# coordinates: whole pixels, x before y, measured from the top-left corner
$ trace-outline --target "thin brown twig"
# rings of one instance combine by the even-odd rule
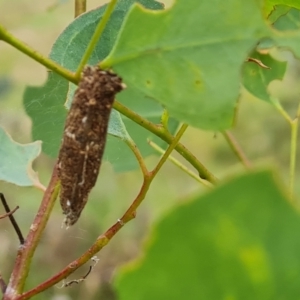
[[[19,209],[19,206],[16,206],[13,210],[7,213],[0,215],[0,219],[3,219],[11,215]]]
[[[22,234],[21,230],[16,221],[13,215],[13,214],[19,207],[17,206],[15,210],[11,211],[8,205],[3,193],[0,193],[0,198],[3,206],[10,220],[17,235],[21,245],[23,245],[25,242],[25,240]]]
[[[86,279],[89,275],[97,263],[98,263],[99,259],[96,257],[92,257],[92,261],[94,261],[94,264],[89,266],[89,269],[87,273],[83,276],[81,278],[72,280],[63,284],[62,288],[71,286],[71,285],[75,283],[78,284]]]
[[[63,287],[68,287],[75,283],[78,284],[86,279],[87,277],[91,272],[93,267],[91,266],[89,266],[89,269],[87,273],[83,276],[81,278],[72,280],[64,284]]]
[[[234,153],[244,166],[249,169],[249,168],[253,167],[251,165],[251,163],[233,135],[232,134],[231,132],[227,131],[222,131],[222,133],[227,142]]]

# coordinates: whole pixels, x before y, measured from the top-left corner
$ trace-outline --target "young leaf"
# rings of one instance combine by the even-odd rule
[[[0,152],[0,180],[15,184],[19,186],[35,186],[39,188],[44,189],[38,178],[38,174],[32,169],[32,163],[34,159],[38,157],[41,151],[41,142],[37,141],[33,143],[27,144],[20,144],[12,140],[12,138],[0,126],[0,145],[1,143]]]
[[[125,268],[116,281],[116,285],[120,300],[148,300],[152,299],[161,300],[169,299],[176,300],[182,299],[197,300],[241,299],[250,300],[297,299],[300,293],[299,277],[300,273],[300,241],[299,237],[300,225],[300,218],[299,213],[284,196],[274,180],[272,173],[264,171],[241,176],[205,195],[197,198],[193,202],[188,202],[173,211],[158,224],[152,237],[150,245],[142,258]]]
[[[165,106],[172,116],[192,125],[206,129],[220,130],[231,126],[239,90],[239,82],[240,68],[247,57],[249,52],[262,37],[268,35],[269,29],[266,25],[257,2],[253,0],[247,1],[232,0],[226,1],[219,0],[209,1],[201,1],[188,0],[176,2],[168,11],[147,11],[139,5],[135,4],[128,14],[117,43],[110,54],[103,62],[102,66],[112,66],[123,78],[128,87],[133,87],[141,92],[146,96],[157,101]]]

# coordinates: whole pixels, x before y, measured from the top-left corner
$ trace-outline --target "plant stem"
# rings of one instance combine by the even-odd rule
[[[291,140],[290,159],[290,187],[289,185],[290,190],[290,194],[293,195],[294,193],[295,172],[296,168],[296,160],[297,148],[297,144],[298,124],[298,117],[297,117],[290,123],[291,127]]]
[[[150,175],[145,164],[144,158],[143,157],[136,145],[132,139],[126,139],[125,142],[129,147],[132,151],[136,157],[137,160],[140,166],[142,172],[144,176]]]
[[[227,142],[234,153],[245,167],[247,168],[251,168],[251,164],[240,146],[235,138],[230,131],[222,131],[222,133]]]
[[[115,235],[124,225],[135,217],[135,212],[137,208],[141,203],[145,197],[150,186],[153,178],[148,173],[144,175],[144,180],[141,188],[137,196],[131,205],[120,219],[103,234],[104,235],[99,236],[95,242],[87,251],[57,274],[52,277],[38,286],[24,293],[14,300],[25,300],[30,298],[47,289],[65,278],[76,270],[84,264],[89,260],[104,247],[109,243],[109,242]],[[137,153],[135,150],[135,154]]]
[[[174,137],[162,127],[154,124],[129,109],[116,100],[114,103],[114,108],[121,113],[139,125],[143,127],[157,136],[169,144],[173,141]],[[198,172],[200,177],[214,184],[218,181],[215,176],[210,172],[206,168],[187,148],[180,143],[178,143],[174,149],[187,160]]]
[[[155,176],[161,168],[170,155],[171,153],[177,145],[180,139],[186,130],[188,126],[187,124],[183,124],[176,135],[175,136],[172,142],[167,149],[161,158],[155,169],[151,172],[153,176]]]
[[[142,186],[137,196],[130,206],[121,218],[102,235],[98,237],[94,244],[82,255],[76,260],[71,263],[65,268],[60,272],[48,280],[33,289],[29,291],[24,293],[14,300],[24,300],[29,299],[33,296],[47,289],[60,281],[64,279],[89,260],[98,252],[105,246],[109,243],[109,242],[122,227],[136,216],[136,211],[144,199],[153,180],[170,153],[174,149],[180,138],[183,134],[187,127],[188,126],[184,124],[180,129],[165,153],[154,170],[152,172],[148,172],[144,164],[143,159],[138,149],[134,144],[133,141],[128,143],[131,148],[138,159],[139,162],[143,171],[144,178]]]
[[[74,83],[78,83],[77,82],[73,73],[66,69],[50,59],[42,55],[19,40],[11,34],[3,27],[0,24],[0,40],[2,40],[6,42],[23,53],[27,55],[36,61],[53,71],[59,74],[68,80]]]
[[[25,54],[32,58],[41,64],[60,75],[74,84],[78,84],[79,79],[78,75],[80,72],[75,76],[73,73],[59,65],[50,59],[46,58],[36,51],[17,39],[8,32],[0,25],[0,38],[8,43]],[[156,125],[150,122],[136,113],[132,111],[116,100],[113,107],[122,114],[126,116],[139,125],[143,127],[159,137],[163,140],[169,144],[173,141],[173,136],[163,128]],[[188,161],[193,165],[198,172],[200,177],[212,183],[216,183],[217,181],[216,177],[206,169],[206,167],[187,149],[180,143],[174,149],[180,154]]]
[[[0,272],[0,289],[3,295],[4,295],[6,290],[7,286]]]
[[[57,167],[55,166],[50,182],[44,194],[44,196],[38,212],[31,226],[30,225],[30,230],[24,244],[19,248],[15,264],[10,279],[6,292],[3,299],[4,300],[18,299],[18,297],[23,291],[26,279],[27,278],[32,257],[38,244],[47,222],[59,192],[60,187],[57,175]]]
[[[283,108],[278,100],[278,99],[273,98],[272,101],[275,107],[288,123],[290,125],[291,131],[290,153],[290,162],[289,183],[289,191],[291,196],[295,195],[294,194],[294,187],[295,177],[296,163],[297,145],[298,125],[298,121],[300,113],[300,103],[297,110],[297,114],[294,120],[288,114]]]
[[[75,15],[74,13],[75,18],[82,14],[86,11],[86,0],[75,0]]]
[[[168,158],[172,163],[178,167],[183,171],[189,175],[191,177],[200,183],[206,186],[207,187],[212,187],[212,184],[209,182],[200,178],[199,176],[190,170],[179,161],[177,159],[170,155]],[[157,144],[150,140],[148,140],[149,145],[154,149],[161,154],[164,154],[165,152],[162,148],[157,145]]]
[[[0,198],[3,205],[7,214],[9,214],[9,215],[8,216],[17,235],[19,239],[21,245],[23,245],[25,241],[24,237],[23,236],[20,228],[13,215],[14,214],[10,214],[14,211],[11,211],[3,194],[1,192],[0,194]],[[17,208],[19,208],[18,205]]]
[[[90,57],[96,45],[99,40],[112,13],[116,4],[117,4],[117,0],[111,0],[107,6],[106,10],[105,10],[104,14],[99,22],[91,39],[83,56],[75,74],[76,78],[80,78],[80,77],[82,70]]]
[[[161,117],[161,122],[162,126],[166,129],[164,130],[168,130],[169,112],[168,114],[168,112],[165,108]]]

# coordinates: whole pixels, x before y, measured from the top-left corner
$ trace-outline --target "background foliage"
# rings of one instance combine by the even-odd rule
[[[168,108],[172,115],[199,127],[215,129],[209,132],[190,127],[182,142],[221,179],[226,183],[211,193],[200,196],[204,189],[171,164],[166,164],[151,188],[134,222],[128,224],[99,255],[100,261],[85,283],[66,289],[52,288],[38,299],[116,299],[118,293],[120,299],[180,298],[199,294],[204,299],[254,299],[277,299],[281,297],[296,298],[299,293],[297,282],[299,276],[298,239],[294,235],[299,224],[299,215],[289,203],[285,190],[288,175],[289,127],[270,104],[274,98],[279,99],[288,113],[295,116],[299,92],[299,63],[290,51],[274,49],[268,53],[255,51],[257,41],[266,36],[272,36],[275,42],[296,47],[299,43],[299,32],[276,35],[264,21],[256,1],[248,1],[242,5],[240,1],[232,0],[225,5],[236,7],[228,13],[210,9],[215,4],[206,0],[193,11],[185,10],[188,1],[178,1],[172,11],[146,15],[137,7],[130,12],[130,17],[116,46],[104,63],[113,65],[121,75],[131,69],[126,78],[129,88],[118,100],[152,121],[158,122],[162,109],[158,103],[148,99],[156,99]],[[33,140],[43,139],[43,153],[34,163],[34,169],[39,172],[41,182],[47,184],[59,143],[66,110],[61,104],[71,98],[74,87],[54,73],[46,74],[44,68],[1,42],[0,47],[0,124],[18,142],[31,143],[31,125]],[[34,260],[28,288],[40,283],[83,252],[97,236],[119,217],[137,193],[141,178],[139,171],[116,173],[137,168],[134,158],[122,140],[110,136],[106,157],[110,161],[103,165],[97,185],[91,195],[89,203],[77,226],[66,231],[60,229],[62,218],[60,208],[56,207]],[[89,39],[102,9],[97,9],[78,18],[62,32],[73,20],[72,2],[44,2],[35,4],[17,0],[18,10],[8,1],[0,2],[1,22],[18,36],[46,55],[56,40],[49,56],[72,70],[76,69],[83,51],[79,46]],[[279,171],[275,181],[270,172],[253,173],[230,181],[242,168],[220,133],[213,132],[231,125],[235,105],[240,93],[239,110],[233,131],[255,166],[271,166]],[[24,231],[29,227],[41,197],[41,192],[32,188],[20,188],[1,181],[0,186],[12,207],[18,204],[22,208],[15,214]],[[274,1],[265,1],[263,11],[277,30],[297,30],[300,24],[296,1],[281,3],[272,11]],[[2,275],[9,277],[18,244],[8,220],[1,220],[0,238],[1,242],[0,262]],[[113,46],[120,23],[132,1],[124,1],[115,12],[103,38],[105,42],[98,45],[90,61],[94,63],[105,57]],[[154,166],[157,159],[146,142],[147,132],[122,116],[127,130],[143,152],[148,166]],[[268,71],[250,62],[241,66],[248,55],[248,51],[272,69]],[[117,267],[141,253],[145,256],[115,276]],[[201,11],[209,12],[202,21],[209,27],[196,27]],[[183,20],[187,23],[186,32],[177,33]],[[91,0],[89,9],[98,7],[99,2]],[[85,272],[82,267],[73,277],[81,277]],[[150,33],[163,24],[159,35]],[[37,110],[40,105],[46,105],[42,115]],[[24,87],[29,84],[24,95],[24,104],[21,99]],[[208,112],[215,113],[215,119],[207,118]],[[268,40],[262,40],[258,48],[262,49]],[[199,63],[203,67],[201,75],[196,69]],[[147,248],[140,244],[148,236]],[[166,80],[175,89],[166,89]],[[200,93],[204,102],[195,101]],[[177,128],[177,122],[173,121],[171,129]],[[299,195],[300,189],[296,184],[295,194]],[[195,75],[186,77],[186,70]],[[145,27],[135,25],[145,21]],[[178,100],[187,98],[184,105]],[[142,48],[146,40],[149,48]],[[156,46],[158,51],[148,51]],[[240,80],[245,86],[240,90]],[[117,113],[115,123],[120,121]],[[117,279],[112,287],[112,278]]]

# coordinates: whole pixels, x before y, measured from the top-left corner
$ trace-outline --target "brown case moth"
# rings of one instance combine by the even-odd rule
[[[66,120],[61,147],[58,158],[58,175],[61,182],[60,201],[63,212],[66,216],[64,223],[68,227],[76,223],[88,199],[88,195],[95,184],[97,179],[105,146],[109,119],[112,107],[116,93],[120,92],[125,86],[122,82],[120,77],[110,71],[104,71],[96,66],[87,66],[83,71],[82,76],[77,89]]]

